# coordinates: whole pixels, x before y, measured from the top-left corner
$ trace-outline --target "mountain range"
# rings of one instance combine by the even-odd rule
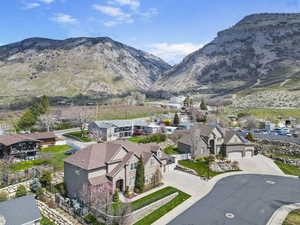
[[[216,38],[202,48],[184,58],[182,62],[172,67],[158,57],[115,41],[109,38],[74,38],[63,40],[53,40],[42,38],[33,38],[0,47],[0,96],[3,100],[9,96],[34,96],[45,94],[52,96],[72,96],[80,93],[87,95],[124,94],[134,90],[146,91],[164,91],[176,94],[180,93],[207,94],[215,96],[233,95],[238,105],[248,101],[247,105],[258,104],[257,98],[262,105],[274,106],[297,107],[300,103],[300,14],[254,14],[246,17],[232,27],[218,33]]]

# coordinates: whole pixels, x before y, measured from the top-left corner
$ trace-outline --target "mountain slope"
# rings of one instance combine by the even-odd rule
[[[159,58],[152,55],[117,42],[105,37],[106,38],[74,38],[63,40],[54,40],[42,38],[33,38],[0,47],[0,96],[27,96],[37,96],[42,94],[46,94],[52,96],[71,96],[79,93],[86,94],[121,94],[131,90],[147,90],[153,82],[159,78],[162,73],[171,67]]]
[[[224,31],[218,33],[218,36],[213,41],[202,48],[186,57],[183,61],[168,72],[159,80],[155,83],[154,87],[156,90],[163,89],[173,92],[184,91],[196,91],[200,92],[211,91],[218,94],[235,93],[246,88],[289,89],[300,87],[300,14],[255,14],[246,17],[233,27]]]

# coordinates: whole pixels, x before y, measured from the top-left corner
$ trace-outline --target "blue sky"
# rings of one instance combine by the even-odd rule
[[[184,56],[194,51],[215,38],[218,31],[225,29],[233,25],[248,14],[266,12],[299,12],[300,6],[300,0],[2,0],[0,12],[0,45],[18,41],[31,37],[44,37],[56,39],[63,39],[71,37],[86,36],[96,37],[101,36],[107,36],[131,46],[151,52],[161,57],[172,64],[179,62]]]

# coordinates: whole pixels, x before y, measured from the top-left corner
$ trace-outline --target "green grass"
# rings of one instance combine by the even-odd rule
[[[135,225],[149,225],[153,223],[161,217],[163,216],[179,205],[186,200],[191,197],[190,195],[174,188],[173,189],[177,192],[179,193],[175,198],[166,204],[162,206],[134,224]]]
[[[63,169],[64,164],[63,160],[69,155],[64,154],[65,151],[73,149],[71,148],[73,147],[66,145],[61,145],[59,146],[51,146],[47,148],[44,148],[40,151],[45,152],[46,152],[50,154],[50,159],[47,160],[47,163],[51,164],[53,166],[57,169],[59,170]]]
[[[134,137],[127,138],[129,139],[127,140],[133,142],[138,143],[144,139],[146,137],[142,136],[136,136]]]
[[[40,219],[40,224],[43,225],[57,225],[55,223],[51,221],[47,218],[43,216],[41,220]]]
[[[274,161],[279,168],[286,174],[289,175],[300,176],[300,169],[298,167],[284,163],[280,161],[276,160]]]
[[[88,136],[87,132],[85,131],[83,135],[83,137],[81,131],[76,131],[78,132],[72,132],[64,134],[63,135],[63,136],[75,139],[81,142],[89,142],[93,141],[93,139],[89,137]]]
[[[196,172],[197,172],[198,176],[204,177],[208,178],[209,175],[209,177],[213,177],[215,176],[224,173],[222,172],[215,172],[211,170],[208,169],[208,163],[204,161],[200,160],[194,162],[190,160],[180,160],[179,163],[182,166],[192,169]]]
[[[181,153],[179,151],[178,153],[178,148],[174,145],[169,145],[171,146],[167,146],[164,150],[165,153],[169,155],[176,155]]]
[[[60,170],[63,169],[63,164],[64,166],[63,160],[69,155],[65,155],[64,152],[68,150],[72,149],[72,147],[67,145],[62,145],[60,146],[51,146],[40,150],[41,152],[45,152],[49,153],[48,159],[40,159],[28,161],[20,162],[14,164],[10,166],[10,170],[14,172],[27,169],[44,164],[49,164],[53,165],[56,169]]]
[[[300,156],[296,156],[283,154],[278,152],[276,152],[272,153],[272,154],[278,157],[289,159],[300,159]]]
[[[35,166],[37,166],[47,163],[47,161],[45,160],[37,159],[39,160],[35,160],[20,162],[14,163],[14,164],[10,166],[10,170],[14,172],[17,171],[23,170],[31,168]]]
[[[134,211],[144,207],[167,196],[168,196],[178,191],[178,190],[172,187],[167,187],[160,190],[146,196],[142,198],[132,202],[131,204],[132,206],[132,210]]]
[[[160,143],[166,141],[167,137],[165,134],[161,134],[157,133],[159,134],[154,134],[147,136],[142,136],[132,137],[127,140],[133,142],[138,143],[144,143],[142,144],[151,143]]]
[[[300,223],[300,210],[296,210],[291,212],[290,212],[284,222],[283,225],[299,225]]]

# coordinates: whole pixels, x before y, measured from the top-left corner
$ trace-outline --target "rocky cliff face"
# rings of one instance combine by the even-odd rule
[[[32,38],[20,42],[7,45],[0,47],[0,97],[4,98],[7,96],[34,96],[45,94],[52,96],[71,96],[79,93],[88,95],[97,93],[114,94],[121,94],[131,90],[147,90],[170,66],[159,58],[145,52],[130,47],[115,41],[109,38],[77,38],[62,40],[53,40],[41,38]]]
[[[292,91],[300,87],[300,14],[257,14],[248,16],[231,28],[218,33],[218,35],[213,41],[202,48],[188,56],[178,65],[173,68],[164,76],[154,84],[156,90],[162,89],[175,92],[182,91],[202,91],[209,90],[219,94],[223,94],[242,91],[246,88],[251,89],[268,88],[269,90],[282,89],[286,89]]]

